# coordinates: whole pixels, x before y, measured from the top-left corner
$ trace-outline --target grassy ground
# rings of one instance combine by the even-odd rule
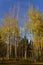
[[[11,59],[7,60],[9,59],[4,60],[4,59],[0,61],[0,65],[30,65],[31,64],[30,61],[22,59]]]
[[[28,62],[23,62],[25,61],[21,62],[23,61],[19,62],[21,61],[17,61],[13,62],[1,62],[0,65],[30,65],[30,63]]]
[[[37,65],[35,64],[39,65],[43,65],[43,62],[37,62],[35,63],[31,61],[31,63],[29,60],[19,59],[4,59],[0,60],[0,65]]]
[[[28,63],[30,62],[26,63],[21,63],[23,62],[20,63],[16,62],[14,63],[0,63],[0,65],[43,65],[43,63]]]

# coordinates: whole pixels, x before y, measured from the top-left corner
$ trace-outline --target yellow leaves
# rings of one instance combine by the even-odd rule
[[[17,19],[13,17],[15,16],[11,14],[6,14],[6,16],[4,16],[3,20],[5,24],[6,22],[6,25],[10,26],[15,25],[17,25],[15,24],[19,21],[15,20]]]
[[[0,37],[1,35],[0,42],[2,40],[3,42],[4,39],[2,35],[2,30],[0,30]]]
[[[5,34],[6,35],[11,33],[14,34],[15,37],[19,36],[19,28],[17,19],[15,18],[14,17],[12,14],[8,14],[3,18],[4,24],[3,31],[4,29],[3,34]]]
[[[36,15],[35,13],[36,19],[40,16],[40,14],[38,10],[37,10],[35,11]]]
[[[37,30],[39,26],[40,25],[36,22],[33,27]]]
[[[39,15],[37,12],[36,15],[37,19]]]
[[[30,5],[29,9],[27,13],[27,15],[31,16],[34,15],[34,11],[33,6]]]
[[[30,7],[27,13],[29,14],[27,14],[29,18],[27,22],[25,23],[26,27],[25,25],[26,28],[25,29],[30,31],[28,32],[32,32],[31,33],[33,36],[32,35],[33,39],[33,40],[36,45],[34,46],[36,46],[40,43],[42,43],[43,45],[43,37],[42,39],[43,35],[43,15],[38,9],[36,10],[33,9],[33,7]]]
[[[3,30],[5,30],[4,34],[6,31],[6,33],[10,30],[9,27],[7,27]]]
[[[14,26],[14,36],[17,37],[19,36],[19,30],[18,26]]]
[[[25,32],[27,29],[28,31],[27,27],[28,29],[28,22],[25,22],[24,27]]]
[[[38,29],[40,25],[40,21],[38,19],[40,14],[38,10],[35,11],[33,8],[30,8],[28,12],[32,14],[29,15],[28,13],[29,18],[28,23],[28,25],[31,30],[29,31],[33,30],[31,31],[36,30]]]

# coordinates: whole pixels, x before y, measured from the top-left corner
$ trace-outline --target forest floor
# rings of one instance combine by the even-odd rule
[[[42,63],[38,62],[40,63],[28,63],[30,62],[26,63],[21,63],[23,62],[19,63],[21,62],[15,62],[13,63],[0,63],[0,65],[43,65],[43,61]]]
[[[37,65],[35,64],[39,65],[43,65],[43,62],[37,62],[33,63],[35,62],[31,62],[28,60],[26,60],[22,59],[24,60],[15,59],[17,60],[13,59],[7,60],[9,59],[5,60],[4,59],[0,61],[0,65]]]

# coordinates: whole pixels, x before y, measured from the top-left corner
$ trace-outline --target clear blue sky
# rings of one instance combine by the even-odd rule
[[[17,7],[18,7],[18,2],[20,6],[19,17],[19,22],[21,23],[19,23],[22,28],[24,24],[24,21],[27,19],[23,17],[25,16],[28,9],[29,3],[31,3],[34,7],[36,10],[37,6],[40,10],[41,11],[43,12],[43,0],[0,0],[0,21],[1,21],[4,13],[9,11],[10,6],[12,9],[14,5]]]
[[[3,13],[8,11],[10,7],[13,8],[14,4],[17,8],[18,4],[17,6],[18,2],[20,6],[20,12],[19,16],[19,20],[20,22],[21,20],[20,25],[23,26],[22,22],[24,22],[24,19],[23,19],[28,8],[29,4],[29,3],[33,4],[34,8],[40,7],[39,8],[42,12],[43,10],[43,0],[0,0],[0,21],[2,19],[3,15]]]
[[[23,26],[23,24],[24,20],[25,21],[24,17],[26,14],[27,9],[28,10],[29,3],[33,4],[34,8],[36,9],[38,6],[40,10],[43,11],[43,0],[0,0],[0,20],[2,20],[3,15],[6,11],[7,13],[10,7],[13,8],[14,4],[17,8],[18,6],[18,2],[20,6],[19,19],[20,22],[21,20],[20,25]]]

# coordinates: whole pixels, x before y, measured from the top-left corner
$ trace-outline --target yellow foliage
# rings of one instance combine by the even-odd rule
[[[32,33],[30,34],[33,34],[33,38],[34,42],[36,45],[36,46],[40,43],[42,43],[43,46],[43,37],[42,39],[43,33],[43,17],[42,13],[38,10],[34,10],[32,6],[30,6],[30,7],[27,13],[29,14],[27,14],[29,18],[25,24],[26,25],[25,28],[26,30],[30,30],[28,31]]]

